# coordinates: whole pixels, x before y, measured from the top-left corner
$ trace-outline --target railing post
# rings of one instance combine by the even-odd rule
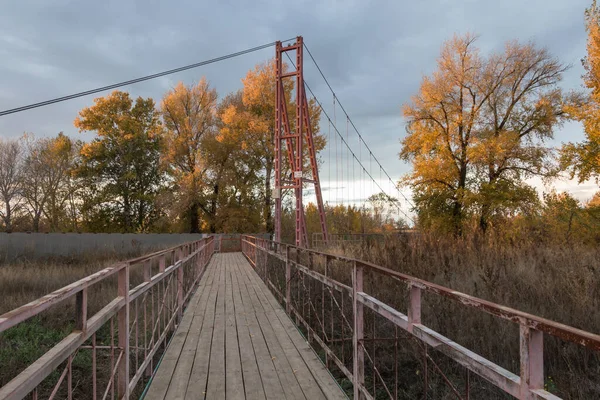
[[[117,388],[120,398],[129,399],[129,369],[130,365],[129,346],[129,312],[130,308],[129,299],[129,264],[128,264],[118,272],[118,296],[124,298],[125,302],[124,306],[118,311],[118,343],[119,347],[123,353],[118,367]]]
[[[184,295],[183,291],[184,289],[183,285],[184,277],[184,266],[183,262],[185,254],[185,249],[180,249],[177,251],[180,264],[177,273],[177,305],[178,309],[177,316],[178,325],[182,319],[183,313],[183,303]]]
[[[353,260],[352,279],[353,323],[353,375],[354,399],[363,399],[361,388],[364,384],[364,350],[363,346],[364,334],[363,305],[358,300],[358,293],[363,291],[363,267]]]
[[[521,325],[520,330],[520,399],[527,400],[534,398],[530,390],[543,389],[544,385],[543,348],[543,332]]]
[[[166,267],[166,256],[164,253],[159,259],[159,272],[161,273],[165,271]]]
[[[413,331],[413,324],[421,324],[421,288],[420,288],[411,284],[410,289],[409,307],[408,314],[408,330],[411,334]]]
[[[289,246],[286,245],[286,276],[286,312],[289,316],[291,312],[291,273],[290,254],[290,250]]]
[[[75,329],[82,330],[80,331],[85,332],[87,327],[87,304],[88,296],[87,294],[88,288],[84,287],[81,291],[76,294],[76,312]]]

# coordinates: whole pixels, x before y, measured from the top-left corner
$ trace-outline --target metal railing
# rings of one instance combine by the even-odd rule
[[[550,336],[597,353],[600,349],[600,336],[468,295],[367,262],[244,235],[242,239],[242,251],[269,288],[275,294],[310,342],[324,353],[327,367],[336,369],[353,384],[354,399],[399,398],[399,378],[406,373],[398,370],[398,333],[404,331],[407,339],[416,342],[416,347],[422,351],[424,368],[421,373],[424,382],[423,397],[427,399],[429,369],[441,376],[440,382],[447,387],[449,398],[468,399],[470,395],[470,384],[475,374],[507,394],[520,399],[560,399],[545,389],[544,372],[544,336]],[[518,325],[519,355],[516,374],[462,346],[449,338],[424,325],[422,315],[422,298],[425,293],[437,300],[450,299],[462,309],[475,309],[491,315],[494,320],[506,320]],[[444,374],[428,350],[433,348],[466,369],[463,388],[459,388],[455,379]],[[384,295],[380,289],[387,285],[400,294],[404,289],[406,313],[402,313],[392,306],[392,299],[381,300]],[[378,365],[375,357],[383,355],[394,356],[394,367]],[[375,328],[377,316],[387,325],[378,331],[389,337],[379,337]],[[373,314],[369,330],[365,326],[365,311]],[[365,366],[369,367],[368,386],[365,382]]]
[[[53,347],[0,388],[0,399],[45,398],[112,398],[127,399],[137,389],[140,382],[148,381],[170,337],[181,320],[185,306],[190,299],[214,252],[215,242],[213,236],[201,240],[184,244],[117,264],[97,272],[25,305],[0,316],[0,334],[25,323],[36,323],[31,320],[55,305],[75,300],[74,328]],[[88,298],[94,289],[111,291],[111,299],[92,315],[88,315]],[[77,368],[84,369],[77,372],[91,381],[87,387],[76,386],[74,375]]]

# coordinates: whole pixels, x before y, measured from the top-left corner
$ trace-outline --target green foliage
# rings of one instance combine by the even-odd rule
[[[116,91],[108,96],[96,99],[94,106],[81,110],[74,123],[80,131],[95,131],[98,136],[81,148],[81,161],[76,170],[76,174],[81,180],[84,188],[81,192],[83,205],[81,209],[83,221],[87,230],[110,232],[143,232],[149,230],[158,211],[155,206],[155,199],[162,179],[159,166],[160,146],[162,126],[153,100],[138,98],[134,103],[128,93]]]

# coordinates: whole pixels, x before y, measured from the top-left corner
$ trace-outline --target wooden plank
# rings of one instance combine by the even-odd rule
[[[312,400],[322,399],[326,398],[323,392],[316,383],[315,379],[309,369],[304,360],[294,345],[284,327],[279,320],[271,304],[266,300],[260,288],[255,286],[256,296],[262,302],[267,318],[267,322],[271,327],[279,342],[286,358],[305,397]]]
[[[265,340],[263,336],[257,318],[250,304],[246,309],[246,316],[248,328],[253,346],[255,356],[260,372],[262,384],[267,399],[282,399],[285,395],[279,379]],[[246,284],[240,284],[241,297],[247,302],[249,298],[249,292]]]
[[[209,366],[211,351],[215,313],[218,289],[218,275],[222,262],[221,258],[216,255],[213,256],[216,261],[213,268],[214,278],[210,287],[210,293],[208,298],[202,326],[195,355],[191,374],[186,393],[186,398],[195,399],[199,399],[204,398],[206,394],[209,371]]]
[[[241,287],[244,283],[240,275],[239,270],[232,274],[233,292],[233,296],[240,354],[245,395],[249,399],[254,399],[261,400],[265,399],[265,394],[257,362],[255,355],[246,317],[246,312],[244,301],[242,300]]]
[[[247,285],[250,303],[252,305],[261,330],[267,344],[268,349],[279,379],[284,391],[286,399],[305,399],[301,388],[295,376],[294,370],[289,363],[281,346],[269,322],[265,311],[256,294],[254,285]]]
[[[226,374],[225,378],[226,384],[226,394],[228,400],[236,400],[245,398],[244,382],[243,379],[237,328],[234,301],[233,297],[234,283],[233,277],[237,274],[237,269],[234,263],[234,258],[231,254],[227,254],[225,258],[225,264],[226,281],[225,288],[225,312],[226,316],[225,327],[225,356]],[[235,281],[235,290],[239,290]]]
[[[224,257],[220,257],[218,289],[216,302],[214,322],[209,365],[208,381],[206,395],[206,399],[225,399],[225,378],[226,374],[225,361],[225,285],[226,281],[224,263]]]
[[[195,307],[200,299],[204,290],[198,290],[192,299],[182,321],[170,343],[162,359],[161,364],[154,378],[145,399],[154,400],[160,400],[165,399],[180,356],[185,342],[188,335],[188,329],[194,317],[194,313]],[[209,270],[214,267],[217,260],[213,259],[209,265]],[[203,289],[207,286],[203,286]]]
[[[192,369],[199,338],[204,319],[204,315],[207,307],[207,303],[211,285],[215,275],[213,267],[204,278],[205,282],[199,287],[195,298],[199,298],[196,302],[192,302],[184,315],[184,319],[189,313],[192,317],[192,319],[184,345],[174,370],[168,390],[166,394],[166,399],[181,399],[185,398],[186,393]]]
[[[262,282],[256,273],[246,262],[247,266],[245,269],[248,279],[259,283],[254,286],[262,292],[262,298],[270,304],[279,321],[285,330],[288,336],[310,371],[315,381],[328,399],[345,399],[347,398],[334,379],[313,350],[300,334],[296,327],[279,304],[273,295]]]

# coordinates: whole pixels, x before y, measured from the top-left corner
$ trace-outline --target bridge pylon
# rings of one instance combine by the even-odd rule
[[[303,70],[303,38],[298,36],[294,44],[285,46],[280,41],[276,42],[276,105],[275,128],[275,187],[273,195],[275,202],[275,240],[279,242],[281,238],[282,197],[283,191],[293,189],[295,200],[295,246],[309,247],[305,215],[303,205],[303,189],[305,184],[314,184],[315,193],[323,240],[327,242],[327,231],[326,220],[319,177],[313,134],[305,88]],[[294,131],[292,132],[285,91],[284,82],[286,78],[295,78],[295,105],[296,109]],[[282,58],[285,52],[295,52],[296,58],[290,70],[284,71]],[[284,148],[289,162],[290,176],[283,176],[284,172],[282,161]]]

